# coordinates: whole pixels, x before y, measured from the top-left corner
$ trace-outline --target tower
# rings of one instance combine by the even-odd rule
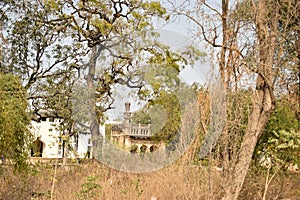
[[[126,102],[125,105],[124,120],[124,124],[125,126],[130,124],[131,122],[131,118],[130,105],[132,105],[128,102]]]

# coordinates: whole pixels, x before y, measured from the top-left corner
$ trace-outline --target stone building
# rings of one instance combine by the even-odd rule
[[[82,158],[86,157],[88,158],[92,148],[91,139],[91,134],[87,133],[76,134],[70,138],[70,144],[71,149],[63,148],[63,146],[67,146],[67,144],[63,145],[63,134],[56,127],[61,123],[61,119],[55,118],[48,116],[46,110],[41,114],[41,118],[37,121],[31,121],[31,131],[35,139],[31,148],[30,149],[30,153],[31,157],[50,158],[62,158],[64,154],[67,158]]]
[[[130,108],[130,104],[128,101],[125,105],[124,119],[122,124],[116,124],[112,126],[111,131],[111,142],[114,143],[131,152],[152,152],[158,149],[164,148],[164,144],[162,142],[154,141],[153,139],[153,135],[151,132],[151,125],[150,123],[146,124],[136,124],[132,122]]]

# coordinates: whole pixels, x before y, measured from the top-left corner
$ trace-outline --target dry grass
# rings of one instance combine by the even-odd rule
[[[275,200],[300,200],[300,174],[293,173],[287,174],[276,175],[269,186],[268,191],[267,189],[266,199]],[[255,200],[261,200],[264,192],[266,179],[266,173],[259,172],[259,174],[250,172],[246,178],[242,191],[240,195],[240,200],[247,200],[251,197],[250,199]]]
[[[100,199],[117,200],[128,199],[132,200],[137,199],[147,200],[154,199],[160,200],[171,199],[221,199],[223,192],[222,187],[223,181],[221,172],[204,168],[190,164],[186,164],[178,162],[168,167],[155,172],[140,174],[133,174],[116,171],[95,162],[91,162],[84,164],[70,166],[66,168],[59,167],[56,176],[53,199],[60,200],[87,199]],[[43,165],[34,168],[39,170],[34,174],[30,173],[30,176],[16,176],[9,169],[5,170],[0,182],[0,189],[1,199],[5,200],[50,199],[50,193],[54,169],[52,165]],[[297,200],[300,190],[299,186],[300,182],[299,175],[295,176],[276,178],[270,186],[267,199],[279,199],[288,198]],[[252,175],[247,178],[244,188],[239,199],[261,199],[265,180],[263,176],[256,176]],[[87,193],[83,192],[84,188],[83,184],[87,182],[87,176],[96,176],[98,177],[95,183],[101,186],[101,188],[87,189]],[[81,194],[92,194],[93,191],[95,197],[89,198]]]
[[[60,200],[61,199],[79,199],[78,192],[83,188],[81,187],[86,181],[86,176],[98,176],[97,183],[102,187],[99,189],[92,189],[97,193],[93,199],[164,199],[208,199],[209,190],[211,190],[208,186],[206,177],[208,177],[208,171],[192,165],[184,165],[175,164],[167,168],[154,172],[142,174],[133,174],[116,171],[108,168],[95,162],[67,167],[70,169],[59,168],[57,172],[54,193],[54,199]],[[10,199],[50,199],[50,192],[54,168],[49,166],[40,166],[40,171],[35,175],[30,175],[27,177],[15,176],[9,170],[5,170],[6,176],[1,178],[1,196],[3,200]],[[216,172],[213,178],[214,180],[221,179],[221,175]],[[211,186],[215,187],[216,195],[219,185]]]

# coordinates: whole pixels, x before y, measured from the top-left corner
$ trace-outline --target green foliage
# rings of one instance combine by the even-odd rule
[[[162,129],[157,132],[154,132],[154,138],[157,140],[162,140],[168,143],[172,141],[177,133],[179,132],[181,121],[181,108],[178,99],[175,94],[162,91],[159,96],[155,99],[151,101],[151,104],[156,105],[160,105],[163,109],[165,114],[165,118]]]
[[[135,189],[138,193],[138,196],[141,196],[143,192],[143,189],[141,189],[140,182],[140,178],[136,178],[138,179],[134,179],[133,178],[132,183],[135,187]]]
[[[231,14],[232,21],[233,20],[238,20],[245,23],[250,23],[254,16],[254,13],[249,12],[249,10],[251,10],[253,2],[249,0],[245,0],[240,2],[236,5],[236,7]]]
[[[3,51],[3,65],[5,65],[5,71],[9,71],[21,77],[29,96],[34,114],[40,110],[45,109],[51,111],[54,117],[60,117],[63,122],[58,129],[67,137],[92,127],[87,125],[92,115],[88,115],[94,108],[96,121],[101,123],[105,117],[103,113],[111,108],[114,98],[112,92],[114,85],[119,84],[125,85],[131,88],[138,88],[138,94],[146,99],[165,98],[162,92],[166,90],[175,92],[176,86],[180,82],[178,77],[180,70],[189,62],[179,53],[175,53],[157,41],[158,34],[154,32],[153,17],[166,18],[166,9],[157,1],[139,1],[135,0],[121,1],[99,1],[93,0],[85,1],[59,0],[61,1],[51,0],[47,1],[9,1],[9,9],[6,10],[8,26],[2,27],[5,34],[7,42]],[[178,117],[174,117],[165,104],[176,104],[176,102],[168,101],[160,104],[166,110],[165,112],[176,124],[171,132],[164,128],[164,135],[170,135],[178,126]],[[199,52],[194,49],[186,54],[198,56]],[[86,62],[88,56],[96,62]],[[74,83],[77,81],[84,83],[80,87]],[[96,64],[91,64],[97,62],[97,66],[101,66],[101,70],[96,68]],[[167,126],[172,125],[170,121],[166,121]],[[100,54],[94,53],[96,48]],[[89,75],[85,76],[88,71]]]
[[[131,145],[130,150],[131,153],[137,152],[138,150],[138,146],[136,144],[132,144],[134,145]]]
[[[44,192],[32,192],[32,195],[31,200],[38,200],[43,198],[50,199],[51,199],[51,192],[52,191],[48,190]]]
[[[231,161],[233,161],[229,164],[233,163],[238,157],[238,153],[242,143],[243,136],[245,135],[248,124],[248,117],[250,113],[252,103],[251,100],[252,96],[251,91],[242,89],[244,90],[229,91],[227,94],[226,110],[227,114],[227,128],[228,134],[221,134],[218,140],[217,146],[215,148],[216,156],[220,156],[221,159],[225,157]]]
[[[166,113],[162,105],[156,104],[152,104],[148,103],[145,107],[138,111],[134,113],[133,114],[132,119],[133,123],[139,124],[138,123],[146,124],[151,123],[151,132],[154,134],[158,134],[162,129],[167,116],[166,117]]]
[[[141,111],[134,112],[132,118],[132,122],[136,124],[140,123],[143,124],[147,124],[151,122],[151,118],[148,112],[144,110],[139,110]]]
[[[291,130],[299,131],[300,127],[300,123],[299,122],[296,118],[294,110],[292,110],[292,108],[289,102],[283,100],[277,102],[277,106],[276,109],[270,118],[269,123],[268,122],[266,133],[271,133],[274,131],[284,130],[287,131],[293,131]]]
[[[265,132],[260,139],[256,148],[255,155],[253,155],[257,158],[261,156],[270,157],[273,163],[277,165],[284,163],[285,167],[290,163],[297,164],[300,168],[300,160],[299,156],[300,148],[300,123],[297,119],[295,113],[291,106],[288,102],[282,100],[277,102],[277,107],[275,111],[272,115],[266,128]]]
[[[248,90],[238,90],[240,91],[236,91],[228,93],[227,110],[227,117],[229,122],[228,124],[229,140],[228,149],[230,152],[231,156],[237,156],[237,151],[239,148],[241,144],[242,138],[244,135],[246,131],[248,123],[248,116],[249,116],[252,104],[251,99],[251,92]]]
[[[181,120],[181,109],[179,101],[176,95],[173,93],[161,91],[157,97],[149,101],[145,107],[139,111],[133,113],[133,123],[139,123],[146,124],[151,123],[151,131],[154,135],[153,139],[159,141],[163,141],[167,143],[170,143],[178,132],[180,128]]]
[[[110,140],[111,136],[111,132],[112,126],[115,124],[105,124],[105,138],[107,138],[107,140]]]
[[[180,83],[179,76],[178,78],[179,73],[184,67],[187,62],[184,58],[179,55],[179,54],[168,51],[168,49],[163,49],[167,53],[163,53],[159,51],[150,51],[151,55],[148,62],[152,64],[146,68],[142,69],[144,70],[144,74],[145,82],[149,85],[150,85],[152,90],[154,94],[158,92],[160,91],[158,90],[170,90],[170,89],[174,91],[175,87],[176,89]],[[147,92],[146,95],[147,97]]]
[[[149,2],[145,2],[143,5],[144,8],[150,12],[153,13],[158,14],[156,15],[161,16],[165,14],[166,13],[166,9],[163,7],[162,7],[160,2],[158,1],[153,1]]]
[[[87,176],[87,178],[86,182],[81,185],[81,189],[80,191],[75,193],[76,199],[81,199],[83,200],[92,198],[99,197],[100,193],[101,186],[97,183],[98,177],[96,176],[90,175],[92,176]]]
[[[179,132],[181,124],[181,116],[182,112],[185,108],[190,102],[194,102],[197,98],[196,94],[199,89],[197,85],[191,85],[191,86],[181,83],[179,87],[174,87],[174,85],[170,84],[170,88],[165,90],[162,87],[157,90],[155,96],[148,100],[148,103],[140,110],[134,113],[132,117],[133,123],[139,123],[146,124],[151,123],[151,131],[154,135],[154,139],[159,141],[163,141],[169,143],[174,140],[177,133]]]
[[[20,171],[26,169],[26,160],[28,157],[28,147],[31,140],[32,136],[29,130],[30,121],[29,116],[27,112],[27,107],[26,90],[22,86],[19,78],[13,75],[9,74],[0,74],[0,156],[4,156],[8,161],[10,160],[15,163],[15,169],[20,170]]]
[[[280,131],[273,131],[273,136],[269,138],[268,143],[268,147],[277,147],[273,150],[275,154],[279,152],[282,153],[287,153],[287,161],[292,161],[298,157],[298,153],[300,152],[300,132],[296,132],[295,130],[288,131],[282,130],[278,130]]]

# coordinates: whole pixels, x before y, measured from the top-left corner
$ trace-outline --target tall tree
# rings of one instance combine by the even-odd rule
[[[213,48],[212,55],[218,66],[221,78],[227,92],[247,87],[251,88],[252,92],[252,97],[251,110],[248,117],[247,127],[243,136],[241,145],[238,152],[238,159],[232,163],[229,163],[234,170],[228,176],[228,183],[225,187],[224,199],[237,199],[250,165],[254,149],[267,124],[271,114],[275,108],[275,95],[281,94],[277,89],[279,79],[285,76],[290,77],[292,71],[297,69],[299,61],[295,53],[294,48],[297,40],[290,38],[293,36],[299,37],[299,27],[297,26],[299,19],[297,7],[297,1],[292,0],[284,1],[271,1],[267,0],[251,1],[246,0],[242,1],[235,1],[223,0],[217,3],[202,1],[196,2],[196,11],[191,11],[192,6],[188,6],[189,12],[182,7],[177,8],[173,2],[169,1],[173,11],[177,15],[183,15],[195,23],[203,40]],[[226,124],[223,133],[224,143],[227,147],[230,129]],[[292,49],[285,44],[292,44]],[[244,85],[248,78],[248,85]],[[228,157],[224,159],[230,161]]]
[[[29,129],[30,120],[29,119],[29,113],[27,112],[27,108],[28,104],[26,96],[26,90],[22,87],[21,82],[19,78],[11,74],[0,74],[0,154],[1,158],[14,163],[17,170],[22,170],[26,168],[26,160],[28,156],[28,147],[30,146],[31,136]]]
[[[134,82],[134,67],[138,65],[137,57],[151,45],[149,42],[151,38],[152,29],[151,21],[153,16],[157,16],[162,17],[165,11],[158,2],[121,1],[110,1],[72,1],[50,2],[48,4],[57,16],[49,22],[54,26],[66,26],[66,29],[73,33],[75,38],[80,42],[86,45],[90,51],[90,59],[87,65],[87,72],[86,79],[87,87],[90,92],[90,97],[88,101],[89,107],[90,129],[94,146],[102,143],[102,138],[99,134],[99,128],[100,118],[106,110],[112,108],[113,99],[111,89],[114,84],[122,84],[134,88],[142,87],[140,82]],[[112,58],[101,68],[102,74],[97,74],[97,70],[99,71],[98,61],[100,54]]]
[[[137,1],[133,0],[123,1],[108,0],[102,1],[71,1],[67,0],[57,1],[36,1],[26,0],[21,2],[9,1],[1,1],[1,10],[7,16],[6,25],[3,30],[7,42],[3,47],[1,67],[1,71],[5,73],[10,72],[22,77],[22,82],[29,93],[29,98],[34,111],[38,116],[40,109],[50,109],[55,117],[60,117],[69,123],[68,128],[69,132],[76,129],[70,127],[74,126],[73,112],[59,112],[58,110],[70,109],[74,103],[70,99],[74,92],[74,88],[70,90],[62,87],[74,87],[74,81],[85,82],[90,97],[88,101],[89,109],[88,113],[90,129],[94,141],[100,140],[100,145],[102,139],[99,133],[99,124],[103,118],[103,114],[107,109],[111,109],[114,101],[112,94],[113,85],[120,84],[139,89],[143,87],[142,79],[143,73],[141,66],[145,67],[152,63],[156,62],[155,58],[173,58],[167,47],[161,45],[156,39],[158,35],[153,30],[153,17],[159,17],[165,19],[165,10],[158,1]],[[56,103],[52,101],[60,99],[61,103]]]

